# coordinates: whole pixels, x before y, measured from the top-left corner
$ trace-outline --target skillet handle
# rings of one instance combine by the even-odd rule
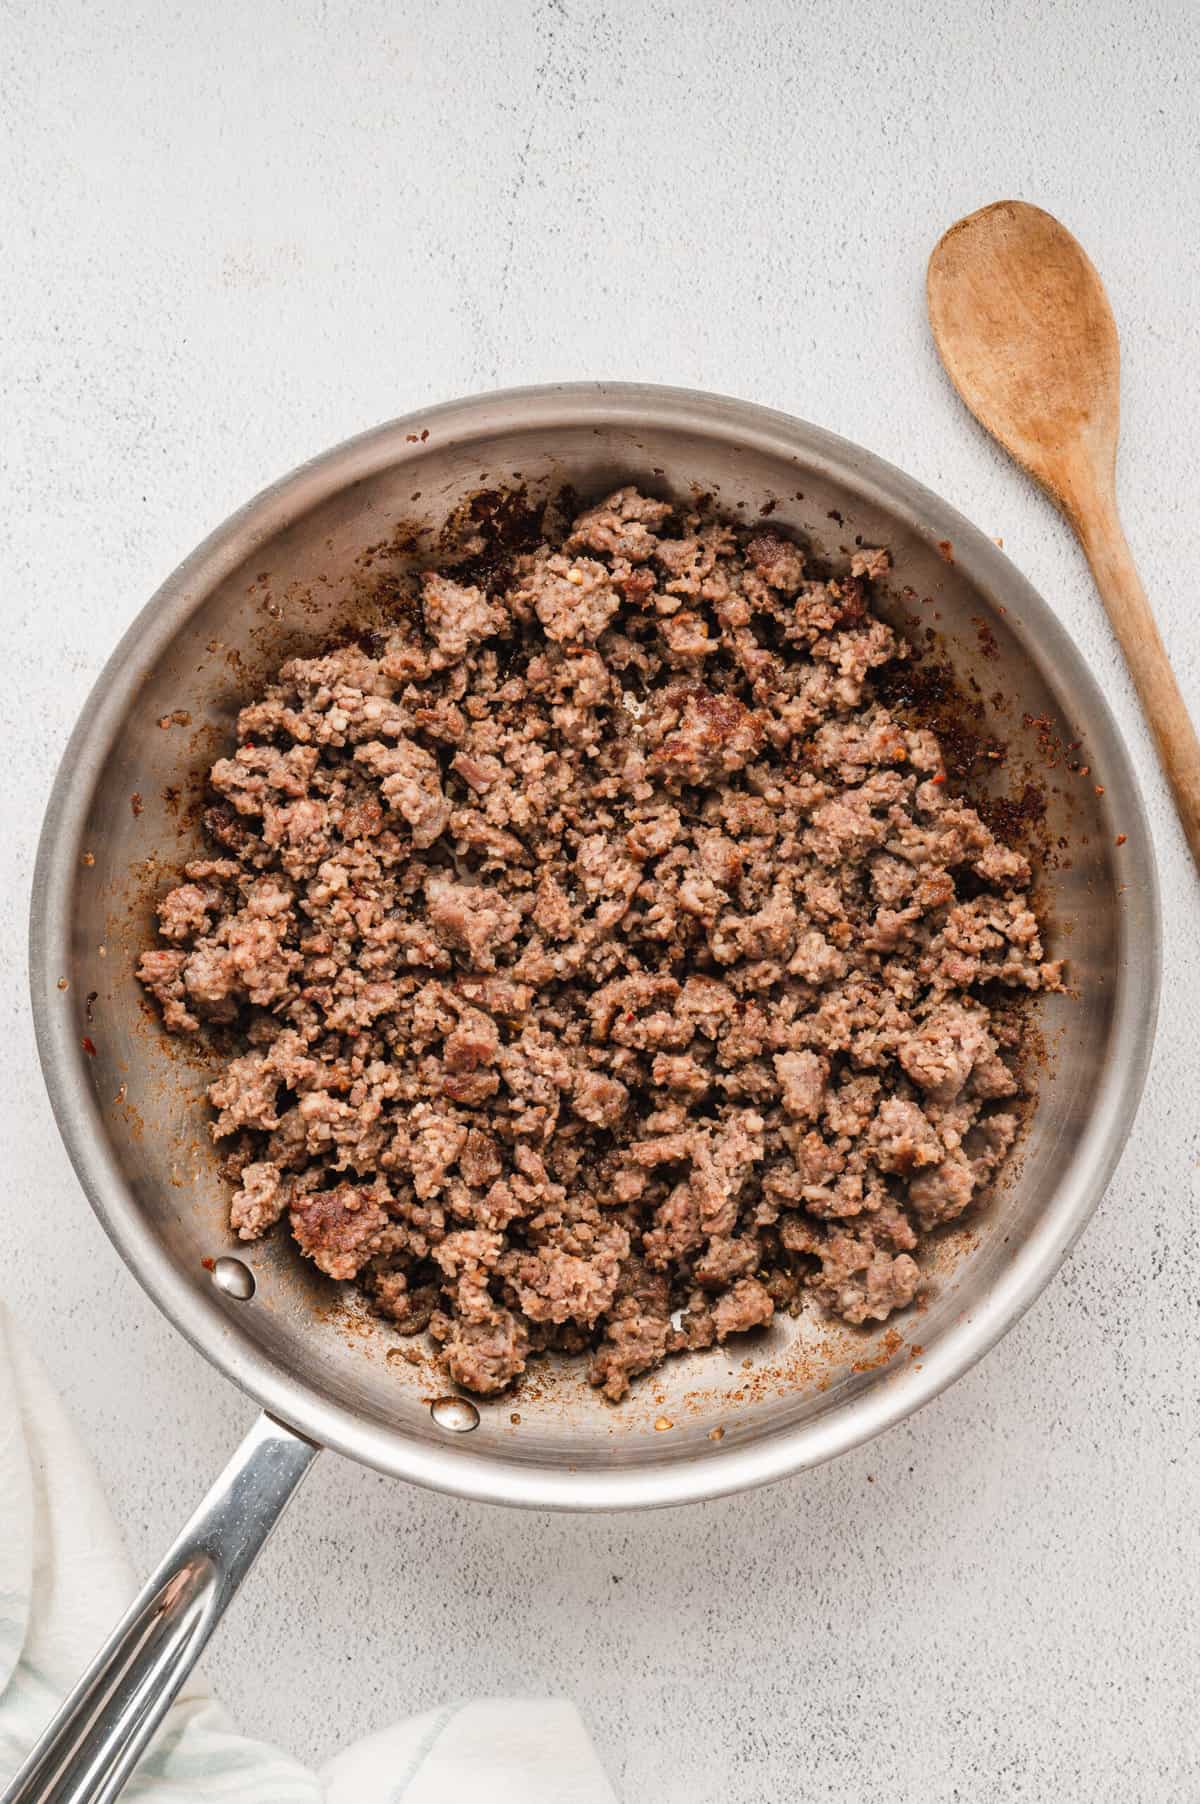
[[[263,1414],[109,1639],[71,1693],[0,1800],[0,1804],[110,1804],[118,1797],[221,1617],[320,1448]]]

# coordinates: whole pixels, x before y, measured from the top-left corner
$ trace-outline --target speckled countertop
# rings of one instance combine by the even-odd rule
[[[245,1725],[313,1757],[397,1715],[468,1693],[570,1691],[631,1804],[887,1798],[891,1804],[1195,1798],[1200,1590],[1200,1110],[1197,1106],[1200,890],[1082,560],[1050,509],[974,427],[940,375],[923,320],[923,260],[944,225],[982,202],[1012,193],[1047,205],[1077,230],[1106,278],[1125,341],[1124,493],[1128,528],[1185,689],[1200,710],[1195,498],[1200,484],[1200,248],[1188,222],[1200,175],[1200,14],[1184,0],[1058,0],[640,4],[274,1],[183,9],[153,0],[7,0],[0,46],[0,225],[7,305],[0,355],[1,575],[6,633],[3,937],[7,1091],[5,1295],[38,1343],[100,1463],[138,1564],[149,1564],[232,1448],[253,1411],[160,1320],[94,1224],[58,1142],[35,1062],[23,975],[26,894],[41,811],[60,747],[97,671],[127,621],[182,554],[249,494],[320,447],[419,404],[492,385],[606,374],[720,389],[816,419],[903,465],[996,536],[1077,635],[1127,734],[1154,820],[1164,885],[1166,979],[1156,1056],[1136,1129],[1093,1226],[1045,1298],[979,1369],[885,1439],[799,1481],[706,1507],[624,1519],[549,1519],[448,1502],[324,1458],[213,1645],[208,1670]]]

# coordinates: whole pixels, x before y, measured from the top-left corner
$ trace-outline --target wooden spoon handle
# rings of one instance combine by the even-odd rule
[[[1069,510],[1115,633],[1123,651],[1156,741],[1164,770],[1172,788],[1188,845],[1200,869],[1200,742],[1177,683],[1119,519],[1113,494],[1090,497],[1086,507]]]

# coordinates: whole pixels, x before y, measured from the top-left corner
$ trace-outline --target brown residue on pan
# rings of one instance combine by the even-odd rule
[[[873,1356],[862,1358],[852,1363],[851,1370],[857,1373],[878,1369],[890,1363],[903,1344],[903,1337],[893,1328],[885,1332],[880,1341],[877,1352]]]
[[[1008,752],[1005,743],[983,732],[987,714],[981,701],[968,697],[948,662],[932,653],[933,638],[915,646],[912,657],[876,673],[875,689],[881,703],[907,727],[926,727],[935,733],[941,744],[947,774],[958,783],[970,784],[985,764],[1003,764]],[[976,791],[970,791],[970,798],[974,805]]]
[[[972,623],[975,627],[981,653],[986,659],[995,659],[999,654],[999,647],[992,629],[982,617],[972,616]]]
[[[449,518],[439,537],[438,551],[454,570],[456,580],[477,585],[491,595],[512,581],[514,557],[535,549],[545,536],[549,503],[533,504],[524,485],[514,490],[487,489],[470,496]],[[558,510],[569,511],[575,499],[572,492],[564,491],[557,501]]]
[[[135,791],[130,795],[130,808],[135,818],[139,817],[143,811],[144,805],[142,797],[140,793]]]
[[[1040,863],[1053,866],[1062,862],[1051,850],[1047,828],[1048,794],[1041,770],[1054,770],[1062,758],[1063,744],[1051,721],[1024,714],[1022,724],[1037,731],[1038,770],[1026,763],[1021,771],[1012,771],[1007,793],[997,793],[996,779],[1009,773],[1011,752],[1009,744],[988,731],[988,712],[1002,712],[1007,700],[999,690],[992,693],[985,704],[978,684],[970,677],[964,684],[939,649],[939,639],[932,629],[925,629],[923,639],[916,639],[912,658],[881,672],[876,687],[882,701],[906,726],[931,728],[942,744],[947,774],[962,787],[967,798],[993,832],[1006,843],[1032,852]],[[980,646],[985,657],[997,643],[988,629],[989,647]],[[1035,899],[1040,900],[1040,887],[1035,885]]]
[[[1023,725],[1036,735],[1040,759],[1049,770],[1064,765],[1069,769],[1078,767],[1072,766],[1069,754],[1078,749],[1078,741],[1067,745],[1062,738],[1055,722],[1047,717],[1025,713],[1022,717]]]
[[[994,832],[1008,843],[1028,843],[1037,829],[1044,825],[1047,804],[1044,791],[1032,782],[1026,782],[1018,795],[1007,797],[990,797],[979,800],[978,810]]]
[[[357,572],[370,572],[378,565],[387,563],[401,557],[420,555],[430,536],[430,529],[424,523],[402,519],[397,520],[389,536],[366,545],[353,562]]]
[[[131,1139],[138,1143],[145,1137],[145,1124],[142,1116],[131,1102],[125,1101],[122,1107],[122,1114]]]
[[[940,555],[947,563],[952,565],[954,562],[954,547],[952,541],[944,539],[937,542],[937,549]]]

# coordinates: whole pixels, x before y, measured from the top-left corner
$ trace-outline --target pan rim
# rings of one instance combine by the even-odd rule
[[[825,1462],[894,1426],[969,1370],[1024,1314],[1054,1275],[1095,1209],[1123,1148],[1143,1090],[1153,1042],[1161,973],[1161,909],[1156,858],[1132,760],[1100,687],[1054,612],[997,546],[953,508],[889,462],[841,437],[782,412],[719,394],[638,383],[586,381],[493,391],[414,412],[338,444],[273,483],[215,529],[165,581],[128,627],[99,675],[64,752],[46,810],[31,889],[30,982],[38,1053],[59,1131],[88,1200],[121,1257],[174,1327],[230,1380],[284,1425],[370,1467],[466,1499],[538,1508],[597,1510],[665,1506],[714,1498],[777,1480]],[[198,1297],[141,1215],[104,1136],[82,1049],[63,1010],[52,1006],[58,972],[71,961],[73,885],[93,782],[137,683],[213,586],[281,528],[348,484],[374,475],[423,432],[480,440],[514,417],[530,427],[575,423],[708,429],[733,444],[756,445],[822,472],[889,513],[931,544],[951,539],[957,563],[982,597],[1003,593],[1011,624],[1030,659],[1071,692],[1106,763],[1106,786],[1126,828],[1127,854],[1141,881],[1118,899],[1119,942],[1110,1059],[1101,1073],[1086,1127],[1069,1168],[1025,1242],[973,1310],[964,1313],[924,1354],[838,1408],[746,1444],[721,1443],[706,1457],[594,1469],[526,1465],[455,1443],[424,1444],[363,1417],[281,1370],[231,1325],[215,1298]]]

